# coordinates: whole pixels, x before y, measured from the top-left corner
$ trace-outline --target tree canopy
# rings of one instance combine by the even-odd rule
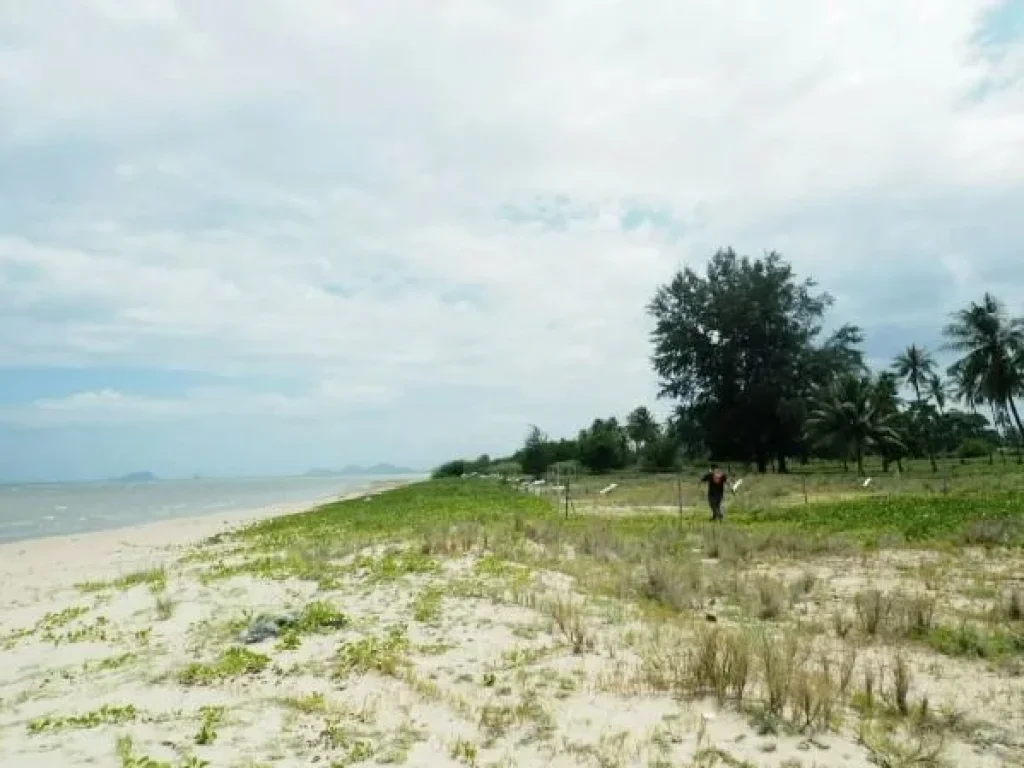
[[[775,251],[755,261],[728,249],[715,253],[702,276],[689,267],[677,273],[668,284],[659,288],[647,309],[655,320],[653,366],[659,378],[661,396],[672,398],[692,414],[712,455],[751,459],[762,472],[773,458],[784,467],[787,457],[800,453],[807,402],[813,389],[839,376],[860,373],[864,367],[860,329],[847,324],[819,342],[825,315],[833,300],[829,294],[816,291],[813,279],[799,280],[789,264]]]
[[[483,472],[543,476],[551,467],[579,467],[598,474],[632,467],[642,471],[670,471],[686,460],[736,461],[785,472],[791,459],[829,458],[853,462],[862,470],[865,453],[880,455],[885,467],[909,457],[928,457],[936,470],[936,455],[989,456],[1012,441],[1024,447],[1024,428],[1016,399],[1024,396],[1024,318],[1013,317],[990,293],[953,314],[944,329],[944,351],[957,356],[944,374],[931,351],[912,341],[882,371],[870,372],[862,346],[865,337],[857,325],[828,323],[833,299],[810,278],[801,278],[776,251],[753,260],[728,249],[715,252],[703,271],[683,268],[656,290],[646,309],[652,320],[652,366],[659,382],[659,399],[671,405],[661,422],[646,404],[634,407],[621,422],[614,414],[595,419],[572,438],[550,439],[537,425],[530,428],[521,447],[509,457],[453,461],[436,470],[443,474]]]

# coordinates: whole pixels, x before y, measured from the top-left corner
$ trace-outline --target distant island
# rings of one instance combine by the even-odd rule
[[[114,479],[114,482],[153,482],[160,479],[153,473],[148,471],[142,471],[140,472],[133,472]]]
[[[311,477],[352,476],[397,475],[413,474],[416,472],[409,468],[397,466],[389,463],[379,463],[368,467],[364,467],[356,465],[349,465],[340,470],[321,468],[310,469],[304,476]]]

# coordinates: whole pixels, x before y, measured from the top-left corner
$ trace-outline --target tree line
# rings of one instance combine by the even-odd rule
[[[754,260],[727,249],[714,253],[702,275],[690,267],[681,270],[657,290],[646,308],[653,321],[651,361],[659,382],[659,396],[672,402],[671,414],[661,424],[646,406],[638,406],[621,423],[616,417],[598,418],[571,439],[550,440],[539,427],[531,427],[522,446],[512,456],[448,462],[435,472],[440,475],[473,472],[542,475],[555,465],[570,464],[597,473],[633,467],[643,471],[668,471],[687,461],[710,459],[753,464],[760,471],[788,472],[789,462],[825,458],[855,466],[862,474],[866,455],[880,456],[885,468],[909,458],[926,458],[937,471],[937,456],[992,457],[1001,448],[1024,445],[1024,427],[1015,399],[1024,396],[1024,318],[1014,316],[990,293],[953,314],[942,329],[942,351],[952,354],[955,362],[942,371],[931,351],[912,342],[883,370],[873,371],[867,366],[862,329],[849,323],[825,334],[825,319],[835,300],[811,279],[801,279],[776,251]]]

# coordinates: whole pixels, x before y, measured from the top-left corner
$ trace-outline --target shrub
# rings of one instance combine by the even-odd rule
[[[860,593],[855,596],[855,606],[862,631],[869,636],[876,636],[886,629],[888,620],[892,609],[892,604],[889,597],[876,589],[872,589]]]
[[[966,438],[959,446],[957,450],[958,457],[962,459],[969,459],[987,457],[992,453],[992,447],[989,442],[981,438]]]
[[[786,609],[787,594],[786,589],[779,580],[768,577],[762,577],[755,582],[757,601],[757,611],[759,618],[766,620],[778,619]]]
[[[453,477],[461,477],[466,471],[467,461],[459,459],[447,462],[436,468],[432,473],[433,479],[439,479]]]

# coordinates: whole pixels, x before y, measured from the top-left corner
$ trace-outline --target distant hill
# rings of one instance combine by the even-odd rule
[[[362,474],[371,475],[386,475],[413,474],[414,470],[410,468],[398,466],[387,463],[378,463],[363,470]]]
[[[379,463],[368,467],[349,465],[340,470],[333,470],[322,468],[314,468],[304,474],[308,477],[353,476],[392,475],[414,474],[414,470],[388,463]]]
[[[325,477],[336,476],[339,472],[324,468],[314,468],[304,473],[304,476],[309,477]]]
[[[140,472],[135,472],[124,475],[115,479],[115,482],[153,482],[159,479],[154,473],[147,471],[142,471]]]

